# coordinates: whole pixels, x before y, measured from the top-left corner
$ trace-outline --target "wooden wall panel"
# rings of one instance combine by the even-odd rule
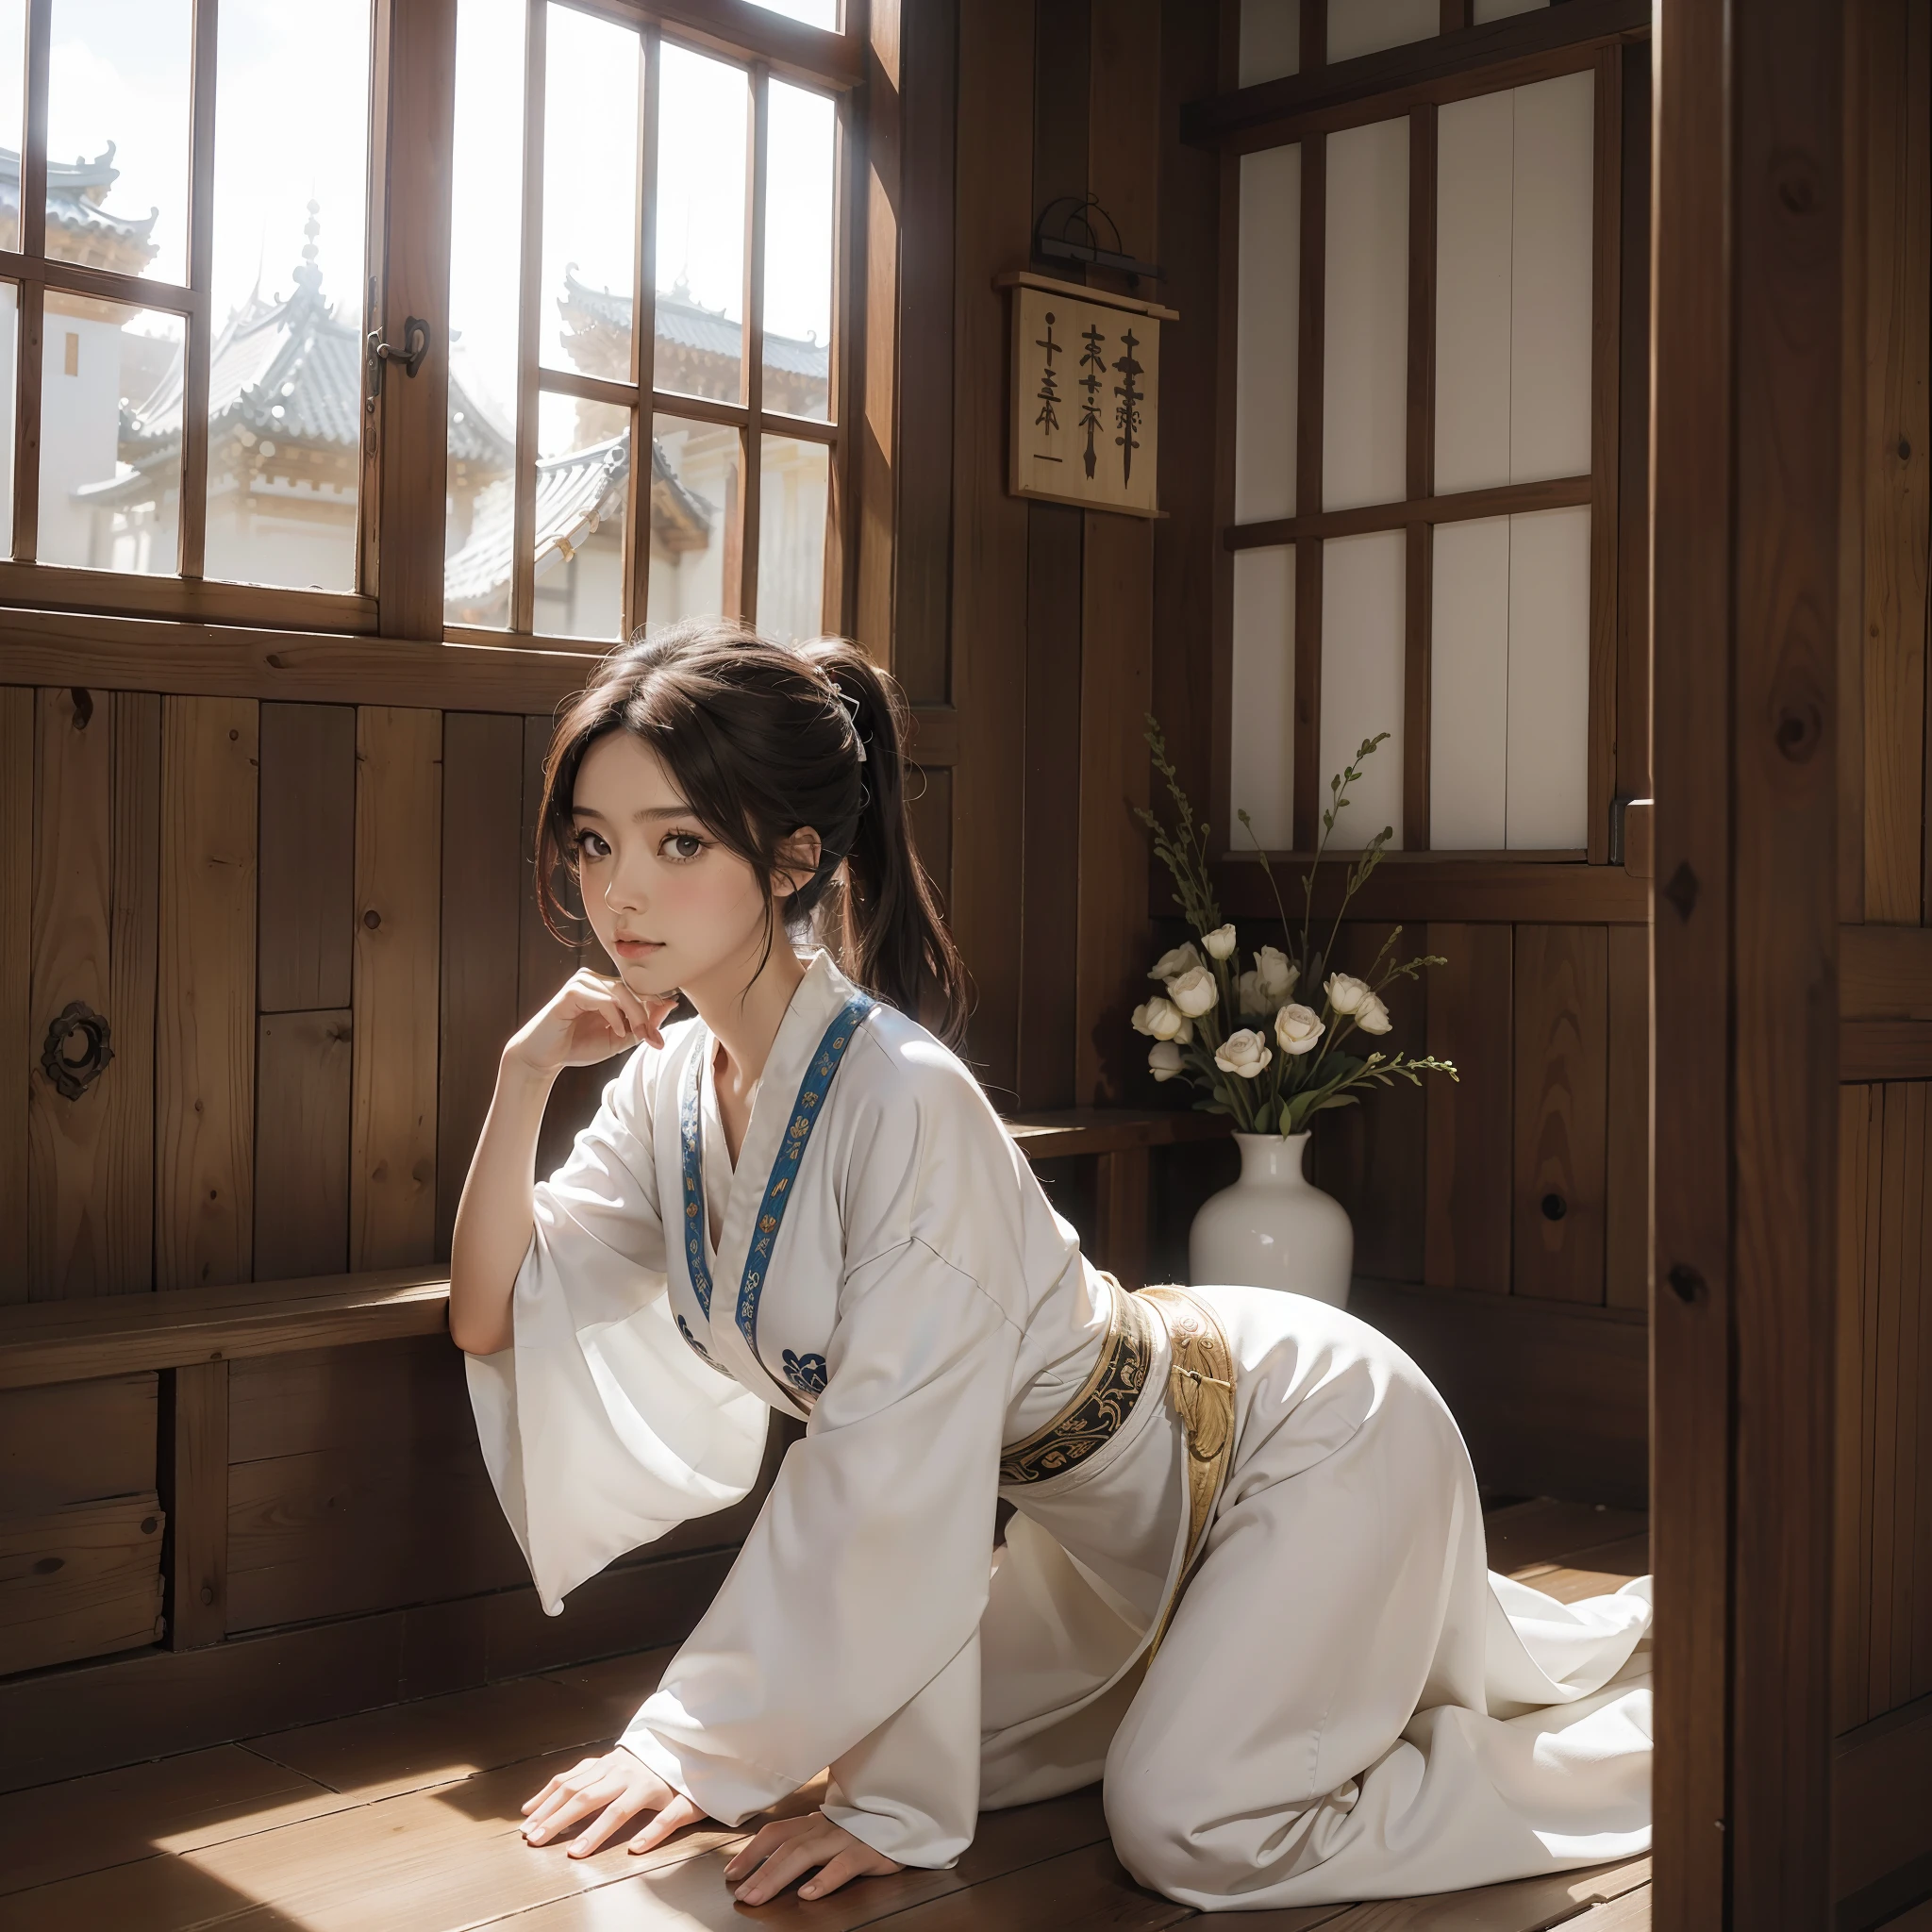
[[[348,1271],[351,1123],[354,1014],[345,1008],[332,1011],[264,1013],[258,1020],[257,1074],[259,1092],[256,1139],[255,1279],[291,1280]]]
[[[0,1518],[48,1513],[69,1506],[139,1494],[157,1487],[158,1378],[152,1372],[0,1392]]]
[[[1932,1271],[1932,1084],[1917,1080],[1841,1089],[1840,1171],[1840,1339],[1834,1716],[1839,1731],[1862,1724],[1932,1691],[1932,1310],[1927,1305]]]
[[[170,1370],[163,1390],[160,1494],[169,1518],[165,1570],[167,1641],[171,1649],[188,1649],[217,1641],[224,1636],[227,1612],[229,1362],[214,1359]]]
[[[1448,961],[1430,973],[1427,990],[1427,1052],[1455,1062],[1459,1077],[1431,1076],[1426,1083],[1426,1187],[1423,1280],[1433,1289],[1458,1288],[1507,1294],[1510,1285],[1513,1151],[1513,934],[1508,926],[1430,924],[1424,949]]]
[[[428,1260],[435,1246],[442,713],[397,708],[363,707],[358,714],[355,962],[349,1265],[359,1270]]]
[[[1605,1291],[1605,1160],[1607,1005],[1607,927],[1523,925],[1515,929],[1515,1133],[1512,1289],[1517,1295],[1601,1304]]]
[[[35,812],[26,1124],[29,1136],[26,1266],[33,1295],[47,1298],[144,1291],[152,1286],[155,959],[159,745],[159,702],[149,694],[98,692],[77,688],[38,692],[35,757],[39,793]],[[83,1002],[107,1021],[110,1061],[77,1098],[62,1096],[38,1065],[48,1027],[74,1001]],[[64,1057],[76,1059],[81,1042],[70,1035]]]
[[[1404,1081],[1358,1104],[1324,1116],[1316,1131],[1311,1167],[1318,1184],[1335,1194],[1349,1210],[1355,1226],[1355,1274],[1381,1280],[1413,1284],[1424,1274],[1427,1095]],[[1400,981],[1385,996],[1393,1025],[1380,1041],[1354,1033],[1346,1043],[1349,1052],[1427,1052],[1429,989]],[[1342,926],[1330,957],[1330,968],[1366,977],[1394,929],[1385,924],[1352,922]],[[1390,958],[1407,957],[1423,949],[1420,935],[1406,931],[1394,935]]]
[[[34,1078],[31,1055],[32,919],[35,786],[35,691],[27,686],[0,686],[0,1067],[5,1069],[4,1104],[0,1104],[0,1225],[23,1229],[28,1224],[30,1081]],[[29,1299],[28,1243],[16,1240],[0,1243],[0,1305]]]
[[[156,1070],[156,1287],[173,1289],[247,1281],[252,1270],[258,704],[252,699],[170,697],[163,700],[159,928]]]
[[[1864,917],[1876,923],[1921,924],[1924,909],[1927,698],[1926,673],[1928,503],[1932,503],[1932,421],[1928,421],[1928,341],[1932,341],[1932,308],[1928,308],[1928,228],[1932,228],[1932,178],[1928,178],[1928,99],[1932,99],[1932,14],[1908,0],[1878,0],[1859,11],[1863,50],[1864,198],[1863,604]]]
[[[350,706],[269,703],[261,707],[258,1011],[269,1013],[340,1009],[351,1006],[355,887],[356,713]]]
[[[1649,1307],[1651,1268],[1650,1158],[1651,1129],[1650,947],[1647,928],[1623,925],[1607,930],[1607,1016],[1605,1208],[1605,1298],[1607,1305],[1642,1310]]]
[[[153,1491],[142,1496],[79,1505],[50,1515],[0,1522],[0,1675],[152,1643],[160,1631],[162,1513]]]
[[[518,720],[492,714],[451,712],[444,715],[439,1089],[438,1092],[436,1256],[446,1258],[464,1182],[491,1097],[502,1049],[518,1025],[520,892],[529,867],[519,862],[523,728]]]

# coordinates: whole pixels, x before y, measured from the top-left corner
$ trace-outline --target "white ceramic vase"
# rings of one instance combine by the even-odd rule
[[[1345,1209],[1328,1194],[1313,1186],[1304,1174],[1304,1158],[1310,1136],[1304,1132],[1290,1136],[1235,1133],[1242,1162],[1239,1179],[1206,1201],[1193,1219],[1190,1240],[1190,1279],[1196,1284],[1240,1284],[1289,1291],[1344,1308],[1348,1300],[1353,1258],[1353,1229]]]

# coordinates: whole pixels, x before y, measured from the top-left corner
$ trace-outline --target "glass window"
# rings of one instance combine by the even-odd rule
[[[534,533],[536,629],[540,634],[614,641],[622,634],[625,606],[624,545],[630,470],[629,411],[608,405],[546,394],[540,398]]]
[[[0,283],[0,558],[11,554],[13,504],[14,415],[18,331],[18,290],[12,283]]]
[[[45,253],[48,258],[180,284],[187,282],[187,209],[192,170],[190,111],[192,0],[54,0],[51,22]]]
[[[829,475],[829,451],[825,445],[793,438],[768,435],[762,438],[758,521],[758,625],[766,634],[787,641],[818,636],[824,630],[823,602],[826,502]]]
[[[656,225],[656,389],[732,402],[742,402],[742,336],[749,88],[745,71],[667,43],[661,53]]]
[[[740,432],[734,428],[660,414],[654,425],[650,522],[648,615],[653,626],[691,615],[718,614],[736,607],[738,568],[736,528],[740,482]]]
[[[20,246],[18,213],[25,92],[24,57],[25,38],[26,0],[0,0],[0,248],[17,252]]]
[[[509,480],[514,459],[521,273],[519,225],[504,213],[522,208],[525,0],[458,0],[452,208],[448,430],[445,535],[445,619],[452,623],[508,625]],[[491,561],[469,547],[479,537]]]
[[[767,10],[830,31],[840,31],[839,0],[752,0],[754,4]]]
[[[179,316],[49,289],[46,294],[43,329],[37,556],[42,562],[146,575],[168,575],[177,570],[184,324]]]
[[[362,375],[370,0],[312,0],[297,8],[277,0],[222,0],[218,20],[207,523],[204,573],[208,578],[349,591],[356,588],[362,445]]]
[[[769,134],[763,325],[763,407],[769,410],[819,420],[829,418],[829,344],[831,330],[836,112],[830,98],[774,80],[769,86]]]

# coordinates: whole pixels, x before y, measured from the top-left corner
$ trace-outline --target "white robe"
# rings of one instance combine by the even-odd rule
[[[715,1108],[709,1034],[693,1021],[629,1057],[560,1169],[534,1189],[534,1234],[514,1286],[512,1346],[467,1364],[483,1452],[546,1609],[617,1557],[748,1491],[774,1408],[808,1418],[719,1594],[624,1735],[624,1743],[714,1817],[735,1824],[831,1767],[828,1816],[902,1863],[949,1865],[972,1840],[977,1812],[1104,1781],[1107,1811],[1123,1863],[1154,1890],[1204,1909],[1317,1904],[1481,1885],[1634,1854],[1649,1847],[1649,1579],[1570,1607],[1490,1572],[1468,1451],[1441,1396],[1406,1354],[1361,1320],[1294,1293],[1208,1288],[1237,1356],[1237,1447],[1203,1558],[1151,1668],[1141,1654],[1182,1553],[1185,1480],[1162,1338],[1144,1391],[1106,1446],[1054,1478],[1001,1490],[1000,1454],[1056,1416],[1083,1383],[1108,1329],[1107,1291],[965,1066],[913,1021],[881,1004],[858,1024],[821,1105],[755,1294],[740,1293],[803,1080],[854,989],[824,952],[814,956],[774,1040],[734,1171]],[[704,1211],[684,1191],[680,1100],[689,1091],[700,1124]],[[989,1563],[998,1495],[1018,1507],[997,1563]]]

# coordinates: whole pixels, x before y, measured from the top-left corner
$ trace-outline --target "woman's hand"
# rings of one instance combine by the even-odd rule
[[[829,1820],[821,1810],[767,1824],[724,1868],[726,1884],[737,1887],[736,1902],[750,1907],[768,1902],[802,1874],[818,1867],[818,1876],[799,1887],[799,1896],[811,1899],[829,1893],[856,1876],[891,1874],[903,1867]]]
[[[677,1003],[676,996],[648,997],[634,992],[620,979],[609,979],[582,968],[508,1041],[504,1055],[542,1074],[554,1074],[565,1066],[592,1065],[642,1040],[661,1048],[660,1024]]]
[[[685,1826],[702,1820],[707,1814],[661,1779],[621,1745],[604,1757],[584,1759],[568,1772],[558,1774],[522,1807],[526,1816],[524,1836],[532,1844],[549,1843],[576,1821],[598,1814],[568,1849],[568,1857],[584,1857],[595,1852],[617,1829],[642,1811],[656,1814],[633,1838],[628,1848],[635,1854],[649,1851]]]

